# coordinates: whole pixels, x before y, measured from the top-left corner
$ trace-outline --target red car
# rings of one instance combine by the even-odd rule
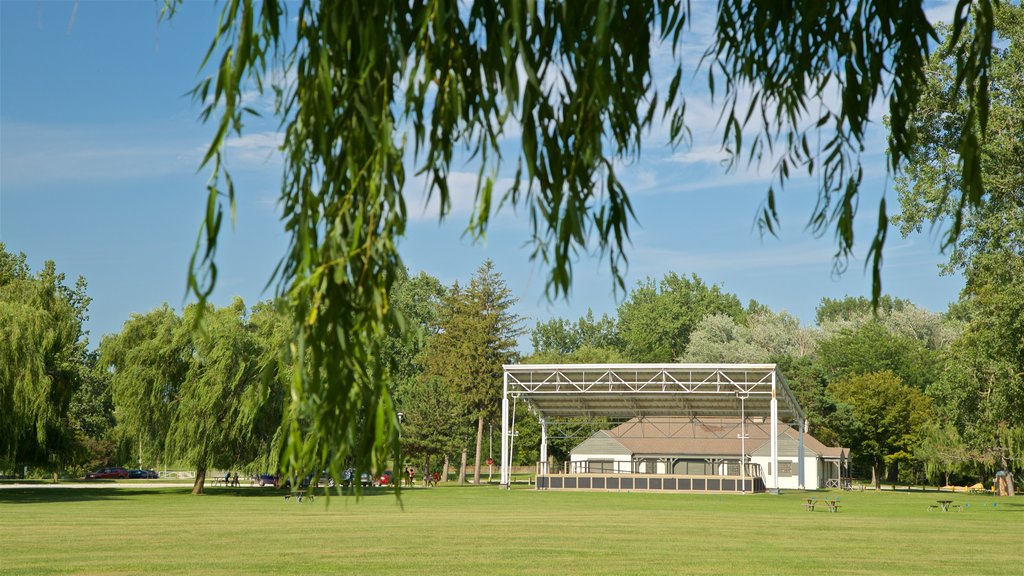
[[[129,478],[129,473],[127,469],[120,467],[107,467],[90,473],[86,475],[86,479],[125,479]]]

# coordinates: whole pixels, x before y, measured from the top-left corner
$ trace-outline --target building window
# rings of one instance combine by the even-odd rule
[[[794,462],[790,461],[781,460],[778,462],[779,470],[779,476],[794,476],[796,473],[796,467]]]

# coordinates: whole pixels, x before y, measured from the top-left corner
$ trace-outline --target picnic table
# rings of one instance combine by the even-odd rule
[[[947,512],[951,506],[954,500],[937,500],[938,506],[930,505],[928,509],[930,511],[937,508],[941,508],[941,512]],[[963,511],[963,506],[961,505],[952,506],[959,511]]]
[[[810,497],[806,498],[804,506],[806,511],[814,511],[815,507],[821,502],[825,504],[829,512],[838,512],[841,506],[838,498],[830,498],[826,497],[819,501],[817,498]]]
[[[814,498],[805,498],[805,511],[814,511],[815,506],[818,501]]]
[[[841,506],[838,498],[830,499],[826,497],[824,500],[829,512],[838,512]]]
[[[312,503],[314,500],[314,494],[310,492],[306,494],[307,490],[300,489],[295,492],[295,498],[296,502],[302,502],[304,498]],[[284,501],[289,501],[292,496],[291,492],[284,495]]]

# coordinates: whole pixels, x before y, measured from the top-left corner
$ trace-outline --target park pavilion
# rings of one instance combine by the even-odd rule
[[[541,427],[540,460],[537,465],[537,487],[543,489],[649,490],[736,492],[777,491],[783,487],[814,487],[831,477],[844,478],[848,451],[828,448],[808,436],[803,411],[775,364],[554,364],[546,365],[505,365],[501,412],[501,483],[507,486],[511,478],[510,458],[517,436],[514,426],[518,410],[526,410],[538,419]],[[547,456],[549,439],[570,437],[582,441],[564,468],[549,469]],[[808,455],[815,460],[812,482],[808,483]],[[638,435],[640,443],[631,447],[632,437]],[[699,453],[697,440],[704,443]]]

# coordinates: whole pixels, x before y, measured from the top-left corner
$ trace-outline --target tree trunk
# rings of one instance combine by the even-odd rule
[[[482,415],[478,417],[478,425],[476,442],[476,446],[474,466],[474,474],[473,478],[474,484],[480,485],[481,480],[481,471],[480,467],[481,461],[481,453],[483,436],[484,420]]]
[[[878,460],[873,460],[871,469],[872,475],[872,483],[874,486],[876,491],[880,490],[881,479]]]
[[[196,476],[192,492],[193,495],[199,495],[204,493],[204,487],[206,472],[206,468],[198,468],[196,474]]]
[[[423,477],[423,481],[424,487],[428,487],[430,483],[429,479],[430,473],[430,456],[426,455],[424,458]]]
[[[450,469],[450,463],[449,456],[446,452],[444,455],[444,461],[443,465],[441,481],[447,483],[449,479]]]
[[[1005,495],[1011,497],[1011,498],[1015,496],[1015,490],[1013,474],[1010,470],[1005,451],[1000,453],[1000,457],[1003,473],[1003,477],[1005,484]],[[998,487],[995,494],[999,495]]]
[[[460,486],[464,485],[466,482],[466,474],[467,454],[467,450],[464,448],[461,455],[461,463],[459,473],[459,480],[458,482]]]

